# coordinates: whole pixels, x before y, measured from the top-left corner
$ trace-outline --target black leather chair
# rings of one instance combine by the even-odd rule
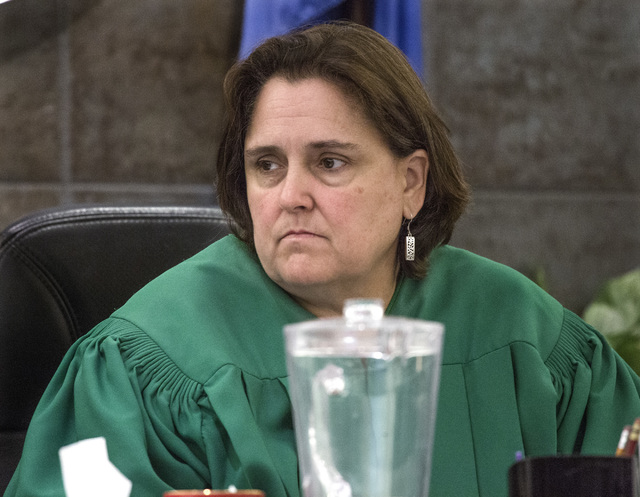
[[[136,291],[156,276],[230,232],[226,219],[217,207],[103,207],[64,208],[37,212],[14,223],[0,234],[0,495],[4,490],[19,459],[26,429],[39,399],[66,351],[73,342],[124,303]]]

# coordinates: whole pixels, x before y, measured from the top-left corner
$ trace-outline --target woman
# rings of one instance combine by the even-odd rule
[[[231,70],[224,84],[230,119],[218,158],[219,203],[231,218],[235,232],[152,282],[71,348],[40,403],[27,436],[23,457],[6,495],[63,494],[57,456],[58,447],[86,438],[105,436],[111,461],[133,482],[132,496],[159,496],[169,488],[261,488],[271,497],[300,495],[281,329],[285,324],[340,313],[344,298],[377,296],[387,304],[387,313],[444,322],[446,331],[430,495],[506,496],[506,472],[517,450],[529,456],[561,452],[614,453],[620,428],[640,413],[640,380],[592,329],[525,278],[510,269],[446,245],[469,196],[443,124],[436,115],[417,77],[399,52],[373,30],[340,22],[269,40]],[[415,237],[415,256],[404,248],[409,236]]]

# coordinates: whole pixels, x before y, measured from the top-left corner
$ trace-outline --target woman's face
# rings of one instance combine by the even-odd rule
[[[254,238],[257,254],[268,276],[291,294],[304,307],[318,316],[340,314],[345,298],[382,298],[388,303],[395,289],[396,271],[396,249],[403,216],[408,217],[417,212],[423,203],[428,162],[425,151],[419,150],[405,158],[396,158],[384,142],[376,128],[370,124],[358,107],[335,86],[319,78],[289,82],[279,77],[267,82],[259,94],[246,137],[244,151],[248,201],[254,228]]]

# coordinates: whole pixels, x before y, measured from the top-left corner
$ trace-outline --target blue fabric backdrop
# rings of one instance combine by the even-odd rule
[[[344,5],[344,0],[245,0],[241,42],[239,58],[245,58],[255,46],[268,37],[283,34],[296,27],[342,17],[344,14],[340,7]],[[376,0],[373,9],[373,28],[383,35],[403,51],[420,77],[425,78],[423,63],[422,41],[421,0]]]

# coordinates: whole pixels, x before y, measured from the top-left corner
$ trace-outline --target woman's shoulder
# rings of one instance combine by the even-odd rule
[[[141,289],[122,307],[112,314],[112,319],[127,323],[144,334],[176,364],[189,375],[204,381],[220,367],[226,364],[233,364],[258,377],[269,377],[286,374],[280,366],[285,363],[281,357],[283,348],[282,328],[287,322],[298,321],[306,317],[299,307],[267,277],[257,260],[237,238],[230,236],[216,242],[191,258],[164,273]]]
[[[511,267],[466,250],[448,245],[438,247],[433,251],[430,261],[430,274],[443,272],[458,279],[464,280],[466,284],[478,282],[484,285],[489,284],[497,289],[506,287],[528,290],[537,286],[533,281]]]
[[[69,367],[71,371],[84,366],[85,374],[100,374],[101,369],[108,370],[112,375],[118,371],[136,378],[141,389],[152,385],[166,391],[187,391],[196,396],[202,395],[202,386],[208,377],[190,374],[183,366],[172,359],[171,351],[161,345],[147,332],[126,319],[112,316],[103,321],[75,343],[68,355]],[[179,348],[183,346],[182,342],[176,341],[174,348]]]
[[[448,290],[464,297],[469,305],[471,300],[478,301],[490,311],[502,311],[495,313],[494,318],[504,313],[517,316],[531,309],[537,312],[544,308],[554,312],[552,319],[561,317],[562,305],[531,279],[511,267],[465,250],[449,246],[443,246],[434,251],[426,284],[442,286]]]
[[[427,275],[424,279],[410,281],[405,289],[404,301],[422,318],[444,322],[451,356],[464,361],[468,361],[517,342],[524,342],[537,349],[541,356],[547,356],[552,351],[562,332],[565,310],[561,304],[528,278],[514,269],[465,250],[446,245],[438,248],[432,254]]]

